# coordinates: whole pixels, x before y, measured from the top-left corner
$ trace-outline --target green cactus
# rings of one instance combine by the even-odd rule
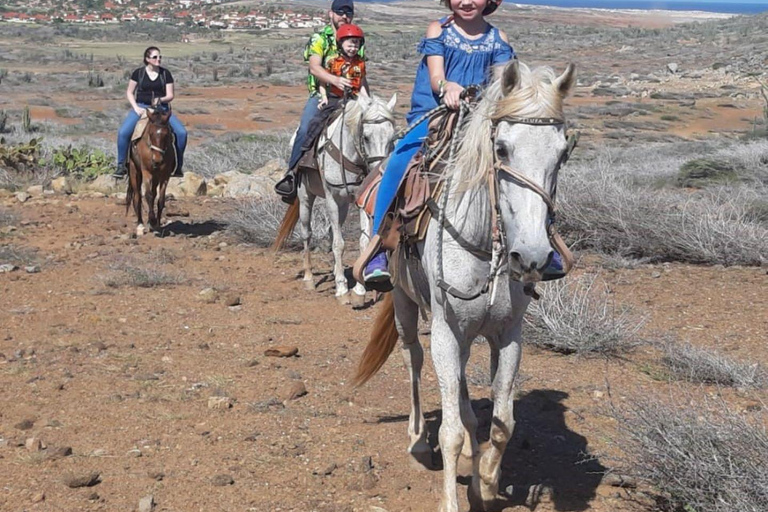
[[[29,106],[25,106],[22,115],[22,130],[27,133],[32,132],[31,116]]]
[[[5,110],[1,110],[0,113],[0,133],[4,133],[6,130],[6,128],[8,116],[7,112]]]

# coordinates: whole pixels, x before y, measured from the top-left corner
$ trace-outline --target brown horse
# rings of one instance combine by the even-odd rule
[[[136,235],[140,236],[146,233],[147,229],[144,225],[142,213],[141,197],[143,192],[148,208],[148,218],[150,229],[157,231],[161,224],[162,214],[165,204],[166,188],[170,177],[176,167],[176,159],[172,131],[168,123],[172,111],[149,108],[146,110],[149,121],[141,137],[131,143],[129,159],[129,180],[126,198],[126,214],[132,203],[137,219]],[[157,213],[155,213],[155,202],[157,198]]]

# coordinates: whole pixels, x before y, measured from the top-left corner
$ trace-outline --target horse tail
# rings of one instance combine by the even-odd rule
[[[272,250],[277,251],[281,250],[286,242],[293,232],[299,218],[299,200],[294,198],[293,202],[291,203],[284,216],[277,233],[275,240],[272,245]]]
[[[362,386],[378,372],[390,356],[398,340],[398,333],[396,328],[392,293],[387,293],[381,306],[381,310],[375,321],[369,342],[363,353],[355,375],[352,380],[352,384],[357,387]]]

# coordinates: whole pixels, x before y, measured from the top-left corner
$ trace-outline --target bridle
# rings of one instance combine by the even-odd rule
[[[566,274],[573,265],[573,255],[555,228],[555,195],[559,168],[566,163],[578,140],[578,132],[567,138],[567,144],[555,167],[551,191],[546,191],[538,184],[517,170],[502,163],[495,149],[500,123],[513,124],[524,124],[534,126],[565,126],[564,119],[549,117],[527,117],[505,116],[492,120],[493,133],[491,142],[494,148],[494,161],[487,173],[487,180],[491,204],[492,247],[490,251],[471,246],[458,232],[445,217],[450,185],[448,177],[444,188],[442,204],[438,212],[438,224],[443,228],[438,231],[438,275],[436,284],[447,293],[462,300],[472,300],[494,288],[489,299],[488,307],[493,304],[496,288],[494,284],[501,273],[506,259],[506,242],[501,224],[501,214],[499,206],[499,181],[502,175],[517,185],[535,192],[547,206],[549,221],[547,225],[547,234],[551,244],[561,255]],[[449,232],[459,245],[473,253],[480,253],[491,257],[491,266],[487,280],[474,292],[462,292],[444,281],[442,258],[442,235],[444,230]],[[461,118],[469,107],[468,102],[462,101],[460,109],[460,118],[457,126],[461,126]],[[534,289],[526,286],[526,292],[536,297]],[[456,136],[451,149],[451,160],[453,160]]]
[[[147,137],[146,144],[149,149],[153,151],[157,151],[159,153],[164,157],[167,150],[167,148],[161,148],[151,143],[151,139],[150,130],[152,126],[165,126],[168,130],[168,134],[163,138],[169,138],[171,131],[167,123],[163,124],[155,123],[152,118],[148,116],[149,118],[149,125],[147,128]],[[154,108],[153,111],[157,111]]]

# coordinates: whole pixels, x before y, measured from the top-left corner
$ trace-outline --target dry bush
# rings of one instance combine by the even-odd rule
[[[0,227],[10,226],[16,223],[18,219],[16,215],[12,212],[6,208],[0,207]]]
[[[699,150],[700,144],[687,148],[676,145],[615,151],[601,150],[591,160],[573,164],[563,171],[559,198],[563,231],[578,247],[626,257],[645,258],[649,261],[679,261],[693,263],[735,265],[759,265],[764,263],[768,249],[768,230],[764,224],[755,220],[752,206],[766,194],[764,166],[756,155],[768,149],[768,144],[761,146],[754,144],[748,151],[744,146],[733,152],[734,165],[742,171],[740,177],[746,182],[735,186],[723,186],[708,188],[693,193],[657,186],[673,178],[691,150]],[[716,153],[720,157],[729,154],[729,149],[725,148]]]
[[[635,400],[621,410],[614,408],[609,414],[616,422],[619,432],[617,442],[626,455],[622,463],[626,471],[653,485],[660,493],[659,500],[662,510],[681,512],[762,512],[768,509],[768,435],[764,426],[767,419],[763,413],[758,417],[750,418],[729,410],[724,400],[701,405],[683,390],[675,390],[676,403],[666,404],[652,398]]]
[[[127,286],[146,288],[184,284],[187,280],[183,274],[175,270],[169,271],[163,268],[164,264],[174,261],[175,256],[166,251],[161,250],[156,252],[151,252],[140,261],[136,258],[122,258],[109,266],[107,274],[98,277],[105,286],[112,288]]]
[[[245,135],[239,134],[227,134],[208,143],[192,148],[185,156],[185,166],[207,178],[211,178],[219,174],[233,170],[249,173],[261,167],[271,160],[278,159],[283,159],[290,153],[289,140],[293,132],[283,131]]]
[[[228,226],[228,231],[240,241],[254,244],[260,247],[270,247],[274,241],[287,207],[276,195],[262,198],[257,198],[240,200],[235,208],[228,213],[224,219]],[[315,203],[312,219],[312,238],[317,241],[329,236],[330,224],[322,199],[318,199]],[[294,249],[303,247],[297,222],[297,226],[285,247]]]
[[[748,364],[734,361],[717,352],[694,346],[687,342],[683,343],[668,340],[661,347],[663,351],[662,362],[668,374],[675,378],[692,382],[746,388],[751,387],[760,388],[765,387],[767,379],[765,373],[758,363]]]
[[[630,350],[642,342],[639,332],[645,322],[644,318],[634,313],[629,306],[616,303],[606,285],[595,275],[584,275],[577,278],[568,278],[547,284],[541,288],[541,299],[532,303],[528,323],[534,328],[529,339],[536,346],[566,354],[576,353],[581,354],[617,355]]]

